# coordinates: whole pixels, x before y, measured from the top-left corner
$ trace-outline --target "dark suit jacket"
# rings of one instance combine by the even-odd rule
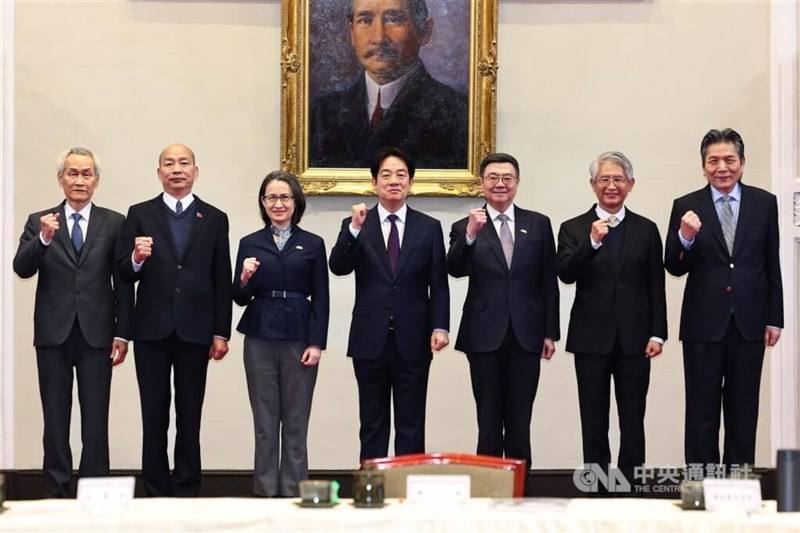
[[[421,168],[465,168],[467,163],[468,136],[467,131],[467,101],[464,95],[432,78],[422,64],[410,76],[393,103],[385,112],[382,120],[375,130],[371,132],[367,110],[367,91],[363,73],[346,89],[325,94],[315,99],[312,106],[309,135],[310,165],[317,167],[368,167],[376,151],[389,146],[400,147],[416,159],[417,166]]]
[[[404,359],[431,358],[430,337],[434,329],[449,330],[449,294],[442,231],[439,221],[409,207],[398,262],[397,274],[392,274],[376,206],[368,213],[358,238],[354,238],[349,230],[350,218],[343,220],[340,233],[331,253],[329,264],[333,274],[345,275],[355,271],[356,293],[347,354],[355,358],[378,358],[382,352],[391,322],[394,323],[398,351]]]
[[[667,328],[665,286],[661,240],[657,227],[653,222],[626,209],[624,234],[619,269],[615,267],[609,246],[604,245],[596,250],[592,248],[590,240],[591,224],[598,219],[593,205],[589,211],[562,224],[559,232],[557,259],[559,278],[565,283],[576,283],[576,292],[569,325],[566,350],[573,353],[586,354],[605,354],[611,352],[618,334],[623,351],[630,355],[643,356],[649,338],[655,336],[667,340]]]
[[[450,236],[450,246],[447,256],[447,271],[454,277],[469,276],[469,285],[455,348],[463,352],[487,352],[499,349],[504,340],[510,321],[518,342],[525,350],[540,355],[545,337],[559,339],[559,295],[555,267],[555,249],[553,235],[549,219],[541,214],[515,207],[515,231],[512,267],[508,269],[497,232],[491,220],[486,223],[471,246],[466,245],[467,217],[453,224]]]
[[[777,201],[775,196],[761,189],[741,184],[741,199],[732,256],[727,250],[709,186],[675,200],[670,218],[665,247],[665,267],[672,275],[681,276],[688,273],[684,294],[681,318],[680,337],[683,341],[712,342],[722,339],[728,326],[731,311],[733,311],[738,329],[745,339],[755,341],[763,339],[766,325],[783,327],[782,283],[779,259],[779,239]],[[694,211],[700,218],[702,226],[690,250],[684,250],[678,236],[681,217],[689,210]]]
[[[231,301],[231,272],[228,233],[228,219],[224,213],[195,196],[196,214],[183,257],[179,258],[169,225],[167,208],[160,193],[155,199],[131,206],[119,241],[118,260],[121,274],[130,281],[138,281],[136,304],[134,318],[134,340],[153,341],[165,339],[174,331],[183,341],[211,346],[214,335],[230,338],[232,306]],[[134,273],[131,257],[136,236],[149,236],[153,238],[153,252],[138,273]]]
[[[329,297],[327,258],[324,241],[316,235],[295,226],[282,252],[278,250],[269,228],[265,228],[240,239],[233,282],[233,298],[236,303],[247,307],[236,329],[244,334],[264,339],[299,340],[325,349],[328,329]],[[243,260],[248,257],[256,257],[261,265],[246,286],[242,287],[240,281]],[[271,291],[289,291],[307,294],[311,298],[270,298]]]
[[[91,210],[85,242],[80,255],[76,253],[69,234],[63,202],[58,206],[32,214],[28,218],[13,263],[14,270],[21,278],[28,278],[38,273],[34,319],[34,346],[41,347],[60,345],[67,339],[77,315],[85,341],[95,348],[110,347],[115,336],[129,340],[132,334],[133,287],[118,275],[115,258],[115,244],[125,218],[117,212],[94,205]],[[44,246],[39,239],[41,215],[60,212],[60,226],[49,246]]]

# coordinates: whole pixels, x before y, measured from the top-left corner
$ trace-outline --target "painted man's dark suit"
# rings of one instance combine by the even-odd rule
[[[610,384],[613,375],[620,429],[620,447],[617,465],[630,473],[645,462],[645,442],[644,419],[651,361],[644,354],[651,336],[666,340],[667,330],[665,287],[661,240],[657,227],[653,222],[626,209],[624,218],[618,226],[610,229],[600,248],[594,249],[590,240],[591,226],[598,218],[594,205],[590,210],[562,224],[559,232],[557,257],[559,278],[565,283],[576,283],[576,291],[569,324],[566,350],[574,354],[580,404],[584,463],[607,467],[611,459],[608,437]]]
[[[361,459],[387,456],[390,427],[390,399],[393,400],[395,420],[395,455],[424,452],[425,411],[428,375],[431,358],[430,338],[434,329],[449,330],[449,294],[441,226],[438,221],[408,207],[396,272],[392,272],[376,206],[369,210],[358,237],[354,238],[350,231],[350,217],[343,221],[339,236],[330,256],[329,265],[333,274],[344,275],[355,272],[356,292],[347,353],[352,358],[359,388]]]
[[[169,223],[169,210],[160,194],[157,198],[131,206],[119,246],[118,259],[121,273],[127,279],[138,282],[134,322],[134,346],[143,422],[142,476],[147,494],[155,496],[193,496],[199,491],[201,476],[199,435],[209,350],[215,335],[228,339],[230,335],[232,307],[231,272],[227,216],[221,211],[197,198],[187,210],[193,210],[191,230],[182,255],[178,252]],[[170,477],[167,453],[167,437],[171,399],[170,370],[174,369],[176,419],[175,470]],[[153,251],[138,273],[133,270],[132,256],[136,236],[148,236],[153,238]]]
[[[685,458],[688,463],[718,463],[720,408],[725,412],[724,464],[752,464],[755,458],[755,440],[758,411],[759,389],[764,350],[765,326],[783,327],[782,283],[779,259],[779,238],[777,201],[775,196],[761,189],[741,184],[741,198],[732,254],[728,251],[709,185],[674,201],[665,246],[665,266],[670,273],[677,276],[687,275],[681,316],[680,337],[683,342],[686,398]],[[684,249],[678,235],[681,217],[689,210],[695,211],[703,225],[689,250]]]
[[[346,89],[325,94],[314,100],[311,113],[309,136],[310,165],[316,167],[368,167],[376,152],[386,147],[399,147],[414,157],[418,168],[465,168],[467,161],[467,101],[464,95],[432,78],[421,63],[407,81],[377,127],[370,129],[366,85],[363,73]]]
[[[531,464],[530,426],[533,403],[538,385],[540,359],[545,338],[559,339],[559,296],[555,267],[555,248],[550,220],[545,215],[515,207],[513,259],[509,270],[494,223],[489,219],[470,246],[466,242],[467,217],[452,225],[447,262],[448,272],[455,277],[469,276],[469,285],[455,348],[468,355],[473,391],[476,401],[479,431],[477,453],[523,459]]]
[[[26,223],[14,261],[14,272],[26,279],[38,273],[34,319],[34,344],[36,348],[40,390],[44,416],[44,474],[55,487],[54,495],[67,496],[72,472],[72,457],[69,444],[73,375],[72,366],[76,367],[81,414],[83,444],[79,472],[80,476],[106,476],[109,470],[108,433],[108,413],[112,370],[110,356],[114,337],[131,339],[133,295],[132,285],[120,279],[116,270],[115,243],[124,221],[122,214],[94,205],[91,209],[83,248],[78,253],[71,241],[63,202],[56,207],[30,215]],[[60,213],[60,226],[48,247],[40,242],[40,217],[49,213]]]

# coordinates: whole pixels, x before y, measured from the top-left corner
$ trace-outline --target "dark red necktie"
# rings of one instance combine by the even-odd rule
[[[378,126],[381,121],[383,117],[383,110],[381,106],[381,93],[379,88],[377,102],[372,114],[370,121],[370,128],[374,129]]]
[[[387,217],[391,224],[391,228],[389,234],[387,244],[387,251],[393,273],[396,273],[400,249],[399,234],[396,222],[399,218],[396,214],[391,214]]]

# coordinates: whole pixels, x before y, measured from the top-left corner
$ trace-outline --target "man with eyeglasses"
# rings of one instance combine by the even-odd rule
[[[143,423],[142,468],[143,485],[148,496],[197,496],[201,485],[200,424],[209,359],[221,360],[228,351],[232,310],[231,268],[226,214],[194,195],[191,191],[199,173],[193,151],[183,144],[170,144],[159,155],[157,172],[164,192],[150,200],[131,206],[119,243],[118,258],[121,274],[125,279],[138,283],[134,319],[134,352]],[[167,442],[172,394],[171,374],[174,382],[176,419],[174,471],[170,472],[167,450]]]
[[[100,180],[100,165],[96,155],[86,148],[74,147],[62,153],[57,160],[57,180],[65,199],[57,206],[29,215],[13,263],[14,270],[21,278],[30,278],[38,273],[34,318],[34,342],[44,423],[44,451],[43,470],[48,497],[70,497],[73,465],[69,434],[74,381],[77,380],[81,419],[81,449],[79,477],[96,477],[109,475],[108,418],[112,367],[124,362],[132,332],[133,286],[121,280],[116,266],[114,245],[125,219],[120,213],[98,206],[91,201]]]
[[[779,340],[783,326],[782,283],[779,256],[778,205],[774,194],[741,182],[745,164],[744,143],[739,133],[732,129],[712,129],[703,138],[700,149],[703,172],[709,185],[675,200],[670,218],[665,247],[665,267],[674,276],[688,275],[681,314],[680,337],[682,341],[686,400],[685,421],[685,459],[688,464],[718,464],[720,460],[719,440],[720,410],[724,413],[725,434],[722,462],[726,465],[754,464],[761,375],[765,346],[774,346]]]
[[[530,427],[533,403],[538,386],[541,359],[550,360],[556,351],[554,343],[559,337],[559,296],[555,267],[555,247],[550,220],[542,214],[520,208],[513,203],[519,184],[519,162],[510,154],[494,153],[484,158],[480,165],[481,185],[486,204],[470,211],[469,216],[453,224],[450,235],[450,246],[447,256],[448,273],[455,277],[469,276],[469,285],[455,348],[467,354],[478,419],[478,454],[521,459],[531,465]]]
[[[352,215],[343,220],[340,233],[329,259],[330,270],[338,276],[355,272],[356,292],[347,352],[352,359],[359,392],[361,460],[388,456],[391,413],[390,405],[394,405],[395,455],[425,452],[425,421],[427,386],[432,353],[441,351],[449,342],[449,292],[442,231],[439,221],[407,206],[406,200],[413,183],[415,169],[414,160],[397,148],[387,148],[377,153],[371,166],[372,184],[378,198],[378,204],[369,210],[364,203],[353,205]]]
[[[657,226],[651,221],[627,209],[625,201],[635,184],[632,164],[622,152],[603,152],[591,162],[589,182],[598,201],[588,211],[563,223],[559,232],[557,257],[559,278],[566,284],[576,283],[576,291],[568,330],[566,350],[573,353],[578,386],[584,463],[607,469],[611,460],[608,436],[609,428],[610,385],[613,378],[620,430],[620,446],[617,465],[631,482],[635,467],[643,465],[645,460],[645,442],[644,419],[650,372],[650,360],[661,353],[663,344],[667,337],[666,304],[661,241]]]

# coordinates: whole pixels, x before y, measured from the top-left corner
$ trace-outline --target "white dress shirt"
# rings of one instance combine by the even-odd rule
[[[67,233],[71,236],[75,221],[72,217],[73,214],[77,212],[81,215],[79,226],[81,228],[85,242],[88,233],[88,224],[91,212],[92,204],[90,201],[81,211],[76,211],[70,206],[68,202],[65,202],[64,208],[67,227]],[[53,240],[47,241],[46,242],[40,230],[39,238],[42,244],[48,247]]]
[[[405,85],[409,76],[416,68],[416,66],[410,69],[406,74],[395,80],[384,85],[380,85],[368,75],[366,70],[364,74],[366,82],[367,96],[367,114],[368,120],[371,118],[378,100],[378,94],[380,90],[381,106],[382,110],[387,110],[392,104],[401,90]]]
[[[599,219],[607,221],[609,217],[613,215],[617,217],[617,224],[621,223],[624,219],[626,215],[626,209],[624,204],[618,213],[610,213],[605,210],[598,205],[595,207],[595,212]],[[595,250],[600,248],[603,243],[594,241],[591,237],[591,231],[590,236],[591,245]]]

